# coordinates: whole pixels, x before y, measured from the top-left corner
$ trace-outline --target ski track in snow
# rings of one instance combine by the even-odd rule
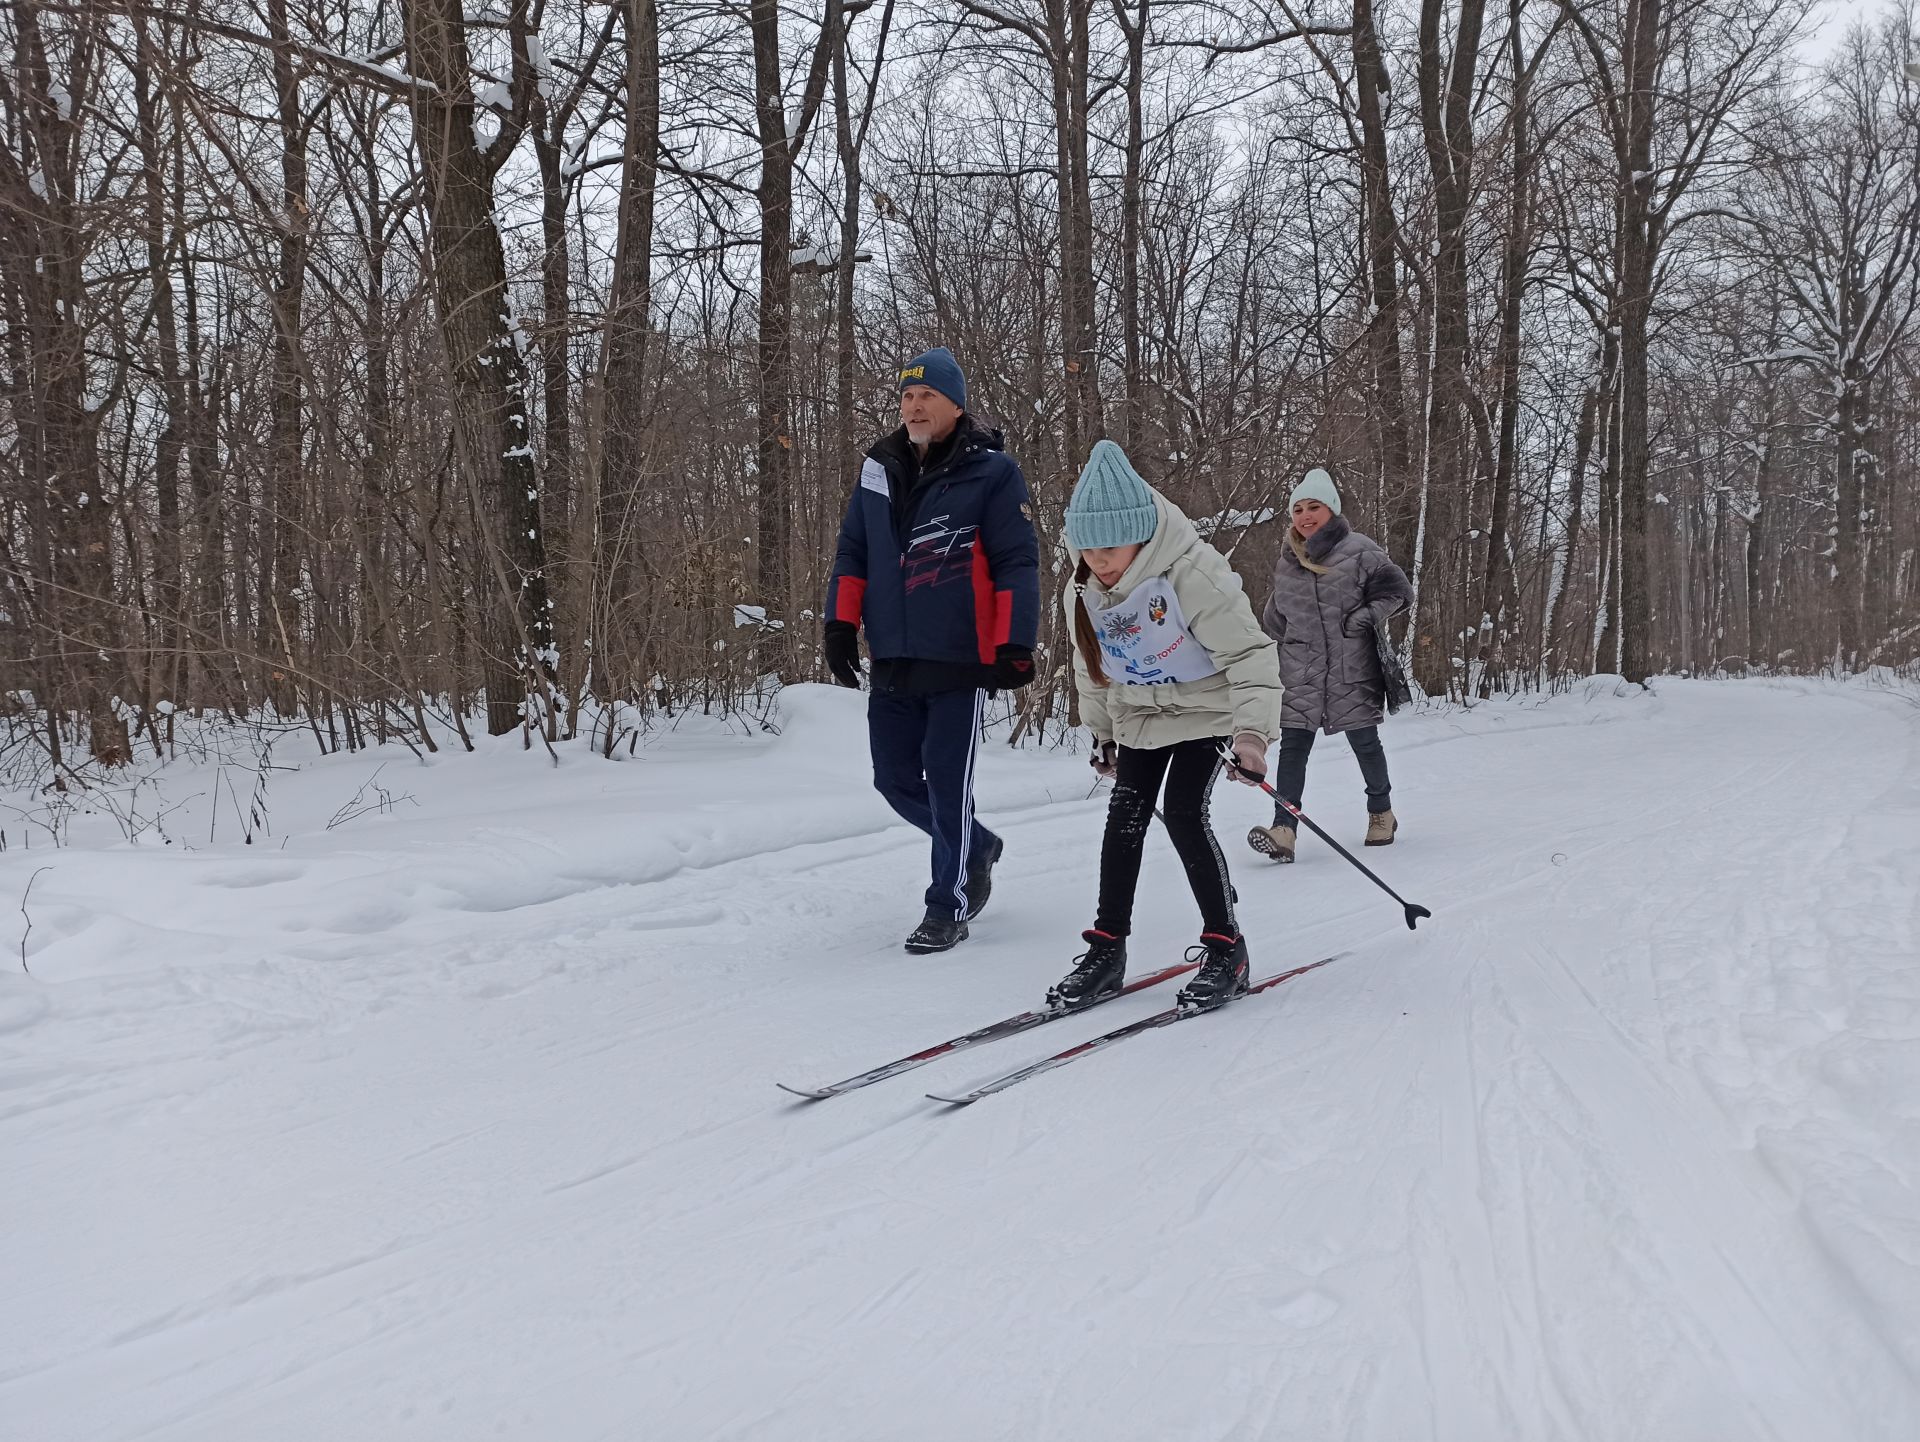
[[[792,1102],[772,1081],[827,1082],[1033,1004],[1070,957],[1091,909],[1103,804],[1077,755],[982,755],[981,814],[1009,840],[991,908],[959,951],[918,960],[897,950],[924,887],[925,846],[867,790],[860,697],[807,686],[787,693],[782,737],[672,736],[627,765],[493,749],[382,777],[420,805],[324,829],[375,762],[336,756],[273,782],[283,845],[103,846],[0,854],[0,896],[32,891],[31,975],[0,978],[1,1436],[26,1442],[320,1438],[811,1439],[1353,1439],[1357,1442],[1911,1442],[1920,1429],[1920,721],[1912,695],[1856,684],[1671,682],[1402,717],[1387,728],[1402,840],[1365,858],[1435,917],[1410,936],[1391,904],[1311,837],[1293,868],[1270,867],[1239,845],[1264,800],[1224,785],[1214,803],[1259,973],[1346,948],[1350,956],[1228,1010],[1143,1037],[955,1113],[926,1100],[1166,1005],[1167,987],[824,1103]],[[1132,948],[1136,970],[1175,958],[1198,926],[1170,847],[1154,838]],[[1363,825],[1357,771],[1343,744],[1322,739],[1305,806],[1351,845]]]

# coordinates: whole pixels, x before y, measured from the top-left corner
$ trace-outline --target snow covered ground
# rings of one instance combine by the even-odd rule
[[[108,816],[79,817],[69,849],[27,848],[11,811],[0,875],[0,1087],[0,1434],[11,1442],[477,1438],[984,1442],[989,1439],[1909,1442],[1920,1433],[1920,717],[1914,695],[1866,684],[1672,682],[1404,716],[1388,726],[1403,840],[1368,857],[1436,917],[1409,935],[1396,907],[1315,842],[1286,870],[1259,861],[1238,842],[1262,799],[1223,785],[1215,815],[1234,864],[1257,971],[1347,948],[1347,958],[1244,1005],[1149,1036],[958,1112],[924,1100],[1165,1004],[1154,992],[824,1104],[793,1103],[772,1082],[823,1083],[1036,1002],[1089,920],[1102,807],[1080,755],[987,752],[981,810],[1009,842],[992,907],[961,950],[918,960],[897,949],[916,913],[926,851],[866,787],[861,697],[814,687],[787,693],[781,735],[665,735],[624,765],[503,745],[418,765],[402,753],[302,761],[289,739],[267,784],[272,834],[239,842],[253,778],[182,766],[161,778],[165,823],[129,846]],[[1168,847],[1154,840],[1133,951],[1137,967],[1175,958],[1198,926]],[[1352,844],[1364,828],[1357,773],[1343,745],[1322,743],[1306,805]],[[378,766],[396,805],[341,818]]]

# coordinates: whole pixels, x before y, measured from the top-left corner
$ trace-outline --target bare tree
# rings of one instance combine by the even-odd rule
[[[1586,5],[1562,0],[1563,11],[1578,36],[1615,166],[1615,309],[1608,325],[1619,332],[1620,379],[1615,493],[1619,531],[1621,671],[1634,681],[1651,674],[1651,605],[1648,578],[1649,329],[1663,247],[1683,214],[1679,208],[1705,170],[1721,161],[1717,146],[1735,114],[1780,82],[1783,53],[1804,12],[1798,0],[1753,0],[1730,11],[1706,0],[1634,0]]]
[[[98,341],[95,331],[116,322],[114,294],[89,288],[89,269],[109,219],[99,190],[123,147],[85,124],[106,81],[108,10],[87,4],[55,15],[35,3],[10,6],[12,63],[0,90],[0,121],[8,143],[0,151],[0,212],[8,217],[0,247],[7,339],[6,393],[21,502],[29,516],[21,549],[9,549],[39,582],[15,593],[21,620],[32,620],[51,754],[61,762],[60,713],[70,709],[82,721],[92,759],[111,767],[129,759],[127,727],[115,705],[126,678],[113,659],[118,652],[112,501],[106,493],[99,429],[125,382],[125,359],[101,372],[93,357],[118,349]]]
[[[555,0],[381,0],[359,7],[35,0],[0,16],[0,638],[0,714],[68,786],[174,735],[173,713],[213,710],[306,729],[323,748],[423,744],[528,722],[614,750],[665,715],[763,707],[767,675],[810,675],[812,614],[858,440],[884,423],[900,348],[940,339],[963,354],[977,409],[1028,467],[1041,533],[1057,543],[1068,478],[1109,420],[1145,470],[1229,549],[1257,597],[1282,538],[1285,491],[1308,464],[1337,469],[1355,517],[1419,572],[1420,610],[1407,639],[1427,689],[1466,697],[1601,670],[1805,669],[1904,660],[1920,637],[1920,267],[1907,12],[1898,2],[1821,77],[1785,64],[1800,0],[1367,0],[1331,15],[1280,0],[1228,10],[1208,0],[969,0],[958,10],[831,0],[810,11]],[[1046,610],[1043,683],[1020,698],[1017,736],[1047,733],[1069,717],[1056,611]]]
[[[1831,436],[1833,485],[1832,608],[1837,654],[1848,666],[1858,661],[1864,638],[1865,574],[1874,561],[1867,540],[1885,504],[1879,494],[1884,442],[1874,415],[1874,397],[1916,312],[1915,264],[1920,260],[1920,176],[1916,176],[1915,87],[1900,67],[1911,46],[1904,14],[1878,33],[1855,28],[1825,73],[1819,108],[1791,151],[1774,156],[1740,192],[1735,238],[1779,278],[1791,296],[1786,343],[1752,359],[1754,364],[1805,367],[1834,402],[1821,427]],[[1793,134],[1788,116],[1774,116],[1777,133]]]
[[[528,683],[545,675],[554,640],[529,412],[529,376],[510,310],[504,252],[494,211],[494,179],[513,152],[532,106],[536,78],[528,54],[527,0],[512,0],[510,80],[490,82],[484,105],[476,96],[462,0],[406,0],[407,46],[419,76],[432,87],[415,91],[416,125],[433,246],[432,282],[452,386],[457,458],[478,523],[476,594],[487,598],[481,640],[487,656],[487,725],[496,735],[519,726]]]

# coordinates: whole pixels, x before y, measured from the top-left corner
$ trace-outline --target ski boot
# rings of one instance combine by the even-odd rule
[[[1397,820],[1390,809],[1379,813],[1370,813],[1365,845],[1370,847],[1391,845],[1397,832]]]
[[[1293,863],[1295,855],[1296,831],[1293,826],[1276,823],[1273,827],[1252,827],[1247,837],[1250,848],[1280,864]]]
[[[969,933],[965,920],[956,920],[949,910],[929,907],[923,920],[904,942],[904,950],[914,954],[930,954],[949,950],[968,937]]]
[[[1185,1011],[1205,1010],[1220,1005],[1248,991],[1250,967],[1248,950],[1242,936],[1228,937],[1218,933],[1203,933],[1199,946],[1189,949],[1187,960],[1204,957],[1200,969],[1177,995],[1177,1004]]]
[[[1125,938],[1111,936],[1096,929],[1089,929],[1081,934],[1089,949],[1076,959],[1074,969],[1047,991],[1047,1007],[1056,1010],[1071,1010],[1084,1007],[1118,994],[1123,984],[1127,961]]]
[[[1002,838],[994,836],[982,854],[972,860],[967,870],[966,889],[968,900],[966,919],[970,921],[978,916],[985,907],[991,895],[993,868],[1001,856],[1004,846]]]

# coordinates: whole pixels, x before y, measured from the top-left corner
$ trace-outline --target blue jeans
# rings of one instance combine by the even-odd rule
[[[964,919],[968,910],[967,873],[996,839],[974,817],[973,775],[983,691],[969,689],[929,693],[875,690],[870,693],[868,719],[875,788],[899,816],[932,838],[932,876],[924,898],[929,911],[950,912],[956,920]]]
[[[1391,809],[1391,786],[1384,749],[1376,726],[1350,730],[1344,734],[1359,763],[1366,789],[1368,812],[1375,815]],[[1315,743],[1317,731],[1307,728],[1287,727],[1282,730],[1281,744],[1271,783],[1278,794],[1298,808],[1301,803],[1308,757]],[[1276,824],[1293,825],[1293,818],[1282,810],[1276,815]]]

